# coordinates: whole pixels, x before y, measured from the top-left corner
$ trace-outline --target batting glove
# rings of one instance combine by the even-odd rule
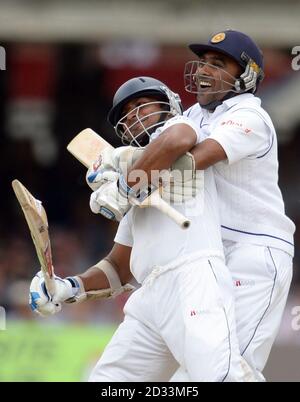
[[[120,180],[116,181],[103,183],[100,188],[92,193],[90,199],[90,207],[93,213],[97,214],[100,213],[105,217],[111,220],[121,221],[123,217],[131,207],[126,192],[119,192],[119,184]],[[122,180],[124,181],[123,175]]]
[[[72,298],[81,292],[80,285],[75,277],[63,279],[59,277],[55,276],[55,294],[51,297],[47,290],[42,272],[43,271],[39,271],[35,276],[32,281],[30,286],[29,303],[32,310],[42,316],[47,316],[52,315],[60,311],[62,307],[62,303],[68,299]]]
[[[93,166],[88,170],[86,177],[87,184],[90,186],[93,191],[95,191],[101,187],[101,186],[109,181],[114,181],[118,179],[118,172],[126,176],[128,171],[132,166],[136,160],[140,158],[144,150],[143,148],[139,148],[130,146],[125,146],[114,149],[112,148],[106,148],[99,156],[98,160],[94,162]]]
[[[195,161],[193,155],[188,152],[175,161],[169,170],[161,172],[162,189],[161,194],[163,199],[169,203],[180,204],[190,200],[200,193],[204,187],[204,172],[195,169]]]

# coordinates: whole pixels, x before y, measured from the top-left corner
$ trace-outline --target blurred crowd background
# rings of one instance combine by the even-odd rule
[[[300,10],[299,1],[272,2],[273,15],[267,14],[269,1],[253,3],[249,10],[232,0],[217,11],[211,9],[210,3],[205,1],[186,1],[184,6],[178,1],[146,2],[142,5],[136,1],[92,1],[84,3],[77,1],[0,1],[0,44],[6,52],[5,68],[0,73],[0,305],[5,308],[8,320],[37,320],[27,306],[29,282],[38,269],[38,263],[26,224],[11,187],[11,181],[17,177],[44,205],[48,214],[55,270],[58,275],[63,277],[81,272],[106,255],[112,246],[116,225],[90,212],[88,203],[90,191],[85,182],[85,169],[66,150],[67,143],[82,129],[90,127],[116,146],[121,145],[106,120],[114,91],[125,81],[137,75],[152,76],[161,80],[180,95],[185,109],[195,102],[194,97],[183,90],[183,70],[185,62],[194,59],[187,47],[187,43],[206,40],[213,33],[228,28],[239,29],[249,34],[260,44],[265,56],[265,79],[258,94],[272,118],[277,129],[279,144],[279,181],[286,205],[286,212],[299,228],[300,221],[300,116],[299,112],[300,62],[293,62],[292,48],[300,45],[299,21],[293,20]],[[300,347],[300,332],[292,329],[292,308],[300,304],[300,235],[298,230],[295,235],[294,279],[281,329],[267,369],[271,378],[278,379],[278,373],[272,364],[272,356],[281,352],[281,347],[294,347],[298,354]],[[122,308],[126,298],[122,296],[114,300],[83,304],[79,307],[70,307],[49,321],[116,325],[122,318]],[[300,379],[300,367],[290,373],[288,361],[280,373],[281,378]]]

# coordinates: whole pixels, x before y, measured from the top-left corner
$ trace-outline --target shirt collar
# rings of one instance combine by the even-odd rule
[[[234,106],[242,101],[249,100],[247,101],[255,100],[256,104],[258,101],[260,105],[260,99],[254,96],[253,94],[249,93],[242,93],[244,94],[237,95],[222,102],[222,104],[217,107],[213,113],[209,113],[209,114],[212,118],[213,119],[219,115],[220,114],[228,110]]]
[[[253,94],[249,93],[242,93],[244,94],[237,95],[224,101],[221,105],[216,108],[216,111],[219,107],[222,108],[224,110],[226,110],[237,104],[241,101],[254,99],[255,97]]]

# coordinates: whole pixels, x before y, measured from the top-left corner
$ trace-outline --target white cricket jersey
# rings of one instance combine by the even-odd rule
[[[236,96],[225,101],[211,113],[200,107],[198,103],[194,105],[186,111],[185,115],[192,119],[204,136],[216,140],[226,152],[228,160],[217,163],[214,167],[214,171],[219,199],[222,234],[223,239],[242,242],[272,246],[283,250],[294,256],[293,235],[296,226],[285,214],[284,205],[281,192],[278,185],[278,164],[276,132],[269,116],[262,108],[260,99],[249,93]]]
[[[223,258],[217,195],[212,169],[204,171],[204,190],[191,200],[181,204],[171,205],[191,220],[191,226],[187,229],[182,229],[168,217],[160,211],[153,207],[147,208],[132,207],[121,221],[115,238],[115,242],[132,248],[130,266],[131,271],[136,280],[140,283],[150,274],[154,267],[166,265],[175,262],[184,263],[188,260],[203,256],[218,256]],[[152,139],[163,133],[166,128],[179,123],[186,123],[195,130],[195,144],[201,141],[200,131],[190,120],[183,116],[179,116],[168,120],[165,125],[153,134]]]

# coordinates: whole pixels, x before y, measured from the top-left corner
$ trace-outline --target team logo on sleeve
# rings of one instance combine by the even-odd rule
[[[220,32],[222,33],[219,33],[215,35],[211,38],[211,43],[217,43],[222,42],[225,38],[226,36],[224,32]]]

